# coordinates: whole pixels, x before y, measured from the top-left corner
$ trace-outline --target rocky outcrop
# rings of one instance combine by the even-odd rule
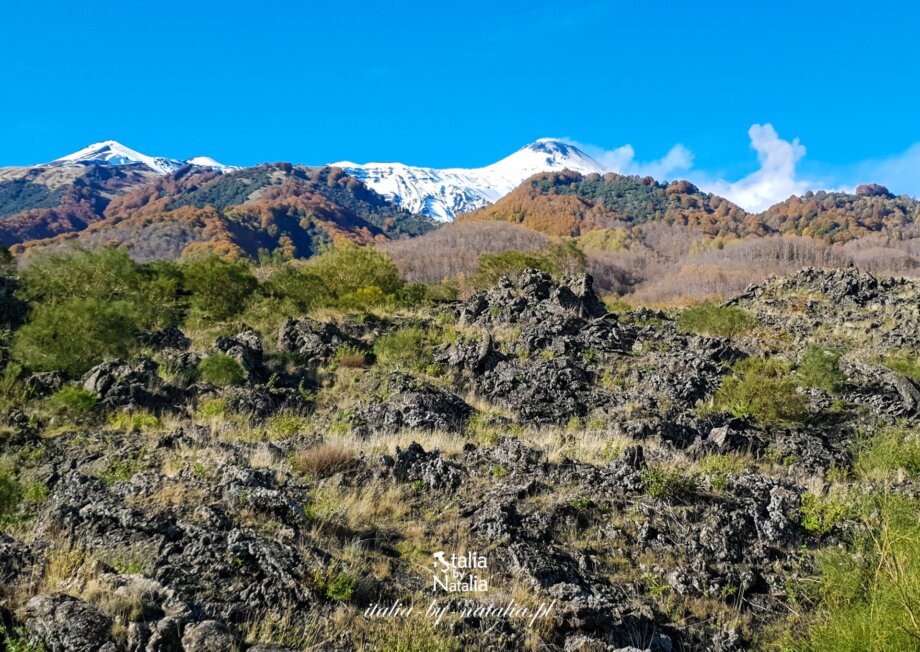
[[[286,320],[280,328],[277,337],[280,350],[296,354],[308,364],[317,365],[328,362],[340,348],[345,346],[364,349],[364,345],[358,340],[346,334],[335,324],[327,322],[321,322],[305,317],[296,320],[290,319]]]
[[[361,402],[356,408],[351,419],[352,423],[363,432],[386,432],[393,433],[402,430],[442,431],[453,432],[461,431],[473,410],[467,403],[455,395],[428,382],[400,372],[393,372],[367,391],[373,396],[372,400]]]
[[[33,597],[25,607],[26,627],[29,644],[54,652],[75,652],[79,650],[89,652],[113,652],[117,650],[110,636],[112,621],[90,605],[76,598],[62,594],[44,594]]]

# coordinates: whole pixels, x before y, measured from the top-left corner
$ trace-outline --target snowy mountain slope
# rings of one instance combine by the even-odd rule
[[[90,145],[78,151],[45,164],[50,167],[58,167],[82,165],[128,165],[140,163],[146,166],[158,174],[168,174],[186,165],[194,165],[222,170],[239,169],[235,167],[223,165],[211,158],[201,156],[183,161],[169,158],[148,156],[127,147],[115,141],[109,140]]]
[[[458,213],[471,211],[494,202],[513,190],[528,177],[541,172],[567,169],[582,173],[605,173],[604,168],[596,161],[577,148],[558,140],[546,138],[526,146],[502,160],[485,167],[470,169],[457,168],[441,169],[409,166],[399,163],[371,163],[361,164],[345,161],[330,164],[361,180],[374,190],[406,209],[428,215],[440,221],[452,221]]]

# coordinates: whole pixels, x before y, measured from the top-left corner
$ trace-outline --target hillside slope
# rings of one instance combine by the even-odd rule
[[[124,246],[139,260],[173,258],[200,250],[212,250],[226,255],[255,257],[260,250],[279,251],[289,257],[309,257],[323,243],[340,237],[360,243],[421,234],[435,226],[430,219],[398,209],[355,179],[334,168],[308,168],[281,163],[224,172],[197,167],[186,167],[137,186],[108,201],[100,217],[89,224],[88,228],[52,238],[21,243],[12,248],[14,252],[28,255],[38,251],[73,245],[88,247],[103,245]]]
[[[660,183],[649,177],[626,176],[613,173],[584,175],[567,170],[560,172],[546,173],[533,176],[495,204],[461,216],[458,220],[498,220],[516,223],[554,235],[578,235],[582,232],[624,223],[636,225],[656,221],[696,227],[708,235],[761,235],[767,232],[763,224],[729,201],[715,195],[704,193],[687,181]]]

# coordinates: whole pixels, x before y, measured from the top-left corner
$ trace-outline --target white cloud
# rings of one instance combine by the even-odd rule
[[[690,170],[693,163],[693,154],[689,149],[680,144],[673,146],[663,158],[646,162],[636,161],[634,148],[629,144],[611,150],[567,140],[597,161],[608,171],[623,174],[645,176],[651,176],[658,180],[667,179],[673,172]]]
[[[741,179],[733,182],[722,180],[703,182],[699,185],[705,190],[720,195],[751,212],[759,212],[793,195],[801,194],[812,187],[813,183],[797,178],[797,165],[805,155],[806,149],[797,138],[791,141],[781,139],[771,124],[753,124],[748,132],[752,147],[757,153],[761,168]]]
[[[752,125],[748,131],[751,148],[756,151],[760,168],[741,179],[730,181],[705,171],[692,169],[695,155],[687,148],[677,143],[663,158],[651,161],[637,161],[634,149],[629,144],[610,150],[569,141],[599,162],[609,171],[625,174],[649,175],[660,181],[674,177],[675,171],[692,181],[704,190],[724,197],[750,212],[757,213],[794,195],[800,195],[809,190],[852,192],[861,183],[877,183],[887,186],[893,193],[920,196],[920,142],[899,154],[885,158],[833,166],[813,164],[808,168],[818,171],[819,179],[802,178],[800,167],[807,150],[798,139],[783,140],[770,123]]]

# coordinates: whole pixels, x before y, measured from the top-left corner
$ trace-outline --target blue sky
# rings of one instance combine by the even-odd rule
[[[251,2],[92,1],[82,2],[12,2],[0,11],[0,52],[6,65],[0,90],[0,166],[46,161],[99,140],[114,139],[145,153],[182,158],[200,154],[243,165],[282,160],[316,164],[336,160],[393,161],[435,166],[485,165],[542,136],[563,137],[585,145],[625,170],[683,176],[709,185],[764,182],[748,175],[764,173],[749,132],[754,125],[771,125],[758,133],[762,159],[773,158],[765,180],[798,190],[805,185],[849,186],[879,175],[897,191],[920,194],[920,135],[920,49],[916,44],[920,12],[917,3],[824,1],[759,3],[733,2],[548,2],[519,0],[452,2]]]

